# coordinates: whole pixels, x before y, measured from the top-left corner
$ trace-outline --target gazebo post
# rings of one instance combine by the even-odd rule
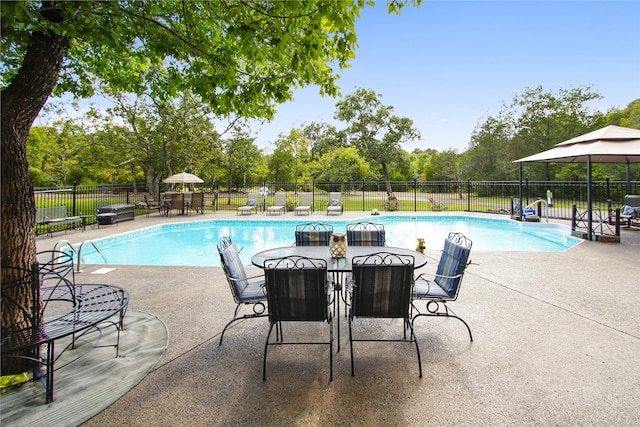
[[[587,214],[588,226],[588,240],[593,240],[592,234],[593,230],[592,217],[593,217],[592,212],[592,161],[591,156],[587,156],[587,198],[588,210]]]

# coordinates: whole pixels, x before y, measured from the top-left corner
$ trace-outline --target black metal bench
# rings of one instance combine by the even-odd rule
[[[36,226],[46,226],[46,234],[51,235],[60,225],[65,231],[70,228],[74,228],[83,224],[83,216],[69,216],[67,206],[55,206],[53,207],[46,207],[38,208],[36,212]]]
[[[27,289],[31,294],[32,307],[30,312],[22,307],[24,322],[15,329],[7,329],[3,324],[1,347],[3,363],[16,358],[30,361],[33,377],[43,382],[46,394],[46,403],[53,401],[54,381],[54,371],[64,366],[55,366],[63,352],[74,348],[77,340],[90,334],[97,333],[96,339],[90,348],[112,346],[116,348],[116,357],[118,357],[120,331],[123,327],[123,321],[129,301],[129,293],[120,287],[104,284],[76,284],[58,272],[47,271],[43,274],[37,263],[29,270],[7,267],[15,272],[13,280],[2,283],[4,310],[14,302],[16,306],[20,305],[15,297]],[[98,345],[104,326],[117,328],[117,338],[115,343],[106,345]],[[63,349],[56,349],[55,342],[67,337]],[[54,285],[39,288],[41,282]]]

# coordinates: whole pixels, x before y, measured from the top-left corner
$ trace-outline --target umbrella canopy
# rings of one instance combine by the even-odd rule
[[[558,144],[552,149],[517,160],[514,162],[574,162],[585,163],[589,160],[596,163],[640,163],[640,130],[610,125],[606,127],[566,141]]]
[[[169,177],[164,180],[165,183],[180,183],[184,184],[189,183],[203,183],[203,180],[197,176],[186,172],[175,174]]]
[[[588,239],[592,240],[592,199],[591,195],[592,163],[627,163],[627,175],[629,175],[629,163],[640,163],[640,130],[611,125],[557,144],[552,149],[520,159],[513,161],[518,163],[529,162],[574,162],[587,163]]]

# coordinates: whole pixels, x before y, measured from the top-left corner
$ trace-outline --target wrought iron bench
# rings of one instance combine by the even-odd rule
[[[55,366],[61,355],[68,350],[73,349],[79,339],[93,333],[97,334],[90,348],[112,346],[116,348],[116,357],[118,357],[120,332],[123,327],[123,321],[129,301],[128,291],[116,286],[103,284],[76,284],[60,274],[54,281],[54,285],[40,288],[41,273],[36,262],[31,270],[6,267],[14,271],[14,280],[2,282],[4,310],[10,307],[15,311],[17,307],[24,320],[16,329],[2,328],[1,353],[3,365],[13,359],[28,360],[33,372],[33,379],[41,381],[45,385],[46,403],[53,402],[54,380],[54,371],[68,365],[86,353],[83,353],[62,366]],[[104,328],[112,326],[118,330],[115,344],[98,345]],[[26,291],[30,293],[31,308],[29,312],[15,297]],[[69,338],[64,340],[62,349],[56,349],[55,343],[64,338]]]

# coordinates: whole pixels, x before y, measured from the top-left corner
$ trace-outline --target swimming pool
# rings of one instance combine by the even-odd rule
[[[104,258],[90,245],[84,245],[81,251],[81,264],[150,265],[175,266],[220,266],[220,261],[216,246],[222,237],[229,236],[239,249],[242,262],[249,265],[252,254],[265,249],[293,244],[295,226],[310,221],[305,219],[267,220],[211,220],[163,224],[92,241],[102,254]],[[570,236],[570,227],[556,224],[518,222],[506,219],[495,219],[457,215],[445,216],[409,215],[403,216],[391,216],[367,217],[346,221],[313,218],[314,220],[332,224],[335,232],[344,232],[348,223],[367,221],[384,224],[386,232],[387,245],[415,249],[418,237],[424,237],[427,250],[440,250],[449,231],[461,232],[473,241],[473,251],[516,251],[561,252],[577,244],[583,240]]]

